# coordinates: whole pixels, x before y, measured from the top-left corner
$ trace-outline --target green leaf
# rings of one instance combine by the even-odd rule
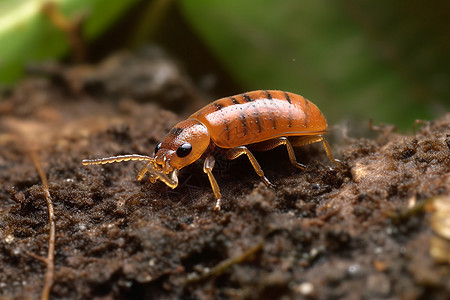
[[[50,21],[41,11],[43,4],[48,1],[32,0],[25,1],[9,0],[3,0],[0,5],[0,83],[10,83],[17,79],[23,74],[24,66],[28,63],[62,56],[68,52],[69,48],[66,35],[53,26]],[[58,7],[64,15],[70,17],[80,13],[87,13],[88,17],[83,30],[84,37],[89,40],[95,38],[101,33],[130,6],[138,0],[118,1],[96,0],[52,0]]]

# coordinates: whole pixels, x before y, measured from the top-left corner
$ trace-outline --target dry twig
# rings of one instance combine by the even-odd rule
[[[43,300],[49,298],[49,294],[53,283],[54,273],[55,232],[56,230],[54,220],[54,209],[53,204],[49,190],[47,178],[45,173],[40,163],[36,152],[32,151],[31,150],[30,155],[31,159],[40,176],[43,186],[43,190],[47,203],[48,210],[49,214],[49,244],[47,258],[39,257],[35,255],[30,255],[46,263],[47,267],[45,278],[44,287],[41,294],[41,299]]]

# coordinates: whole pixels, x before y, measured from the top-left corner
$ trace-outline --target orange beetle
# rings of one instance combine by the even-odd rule
[[[222,153],[226,159],[232,160],[243,154],[247,155],[255,171],[267,186],[272,186],[255,158],[249,149],[260,151],[270,150],[280,145],[286,145],[291,163],[302,170],[308,167],[297,162],[292,146],[300,146],[318,142],[322,142],[329,160],[335,164],[342,165],[339,161],[334,158],[329,145],[322,135],[327,132],[327,121],[316,105],[299,95],[283,91],[269,90],[258,90],[216,100],[193,114],[188,119],[177,124],[173,127],[163,141],[157,144],[153,157],[135,154],[116,156],[105,158],[81,161],[83,165],[95,165],[134,160],[148,162],[140,171],[137,176],[137,180],[142,180],[145,174],[149,172],[149,179],[152,183],[159,179],[172,189],[177,187],[179,170],[201,158],[205,158],[203,168],[208,177],[216,199],[215,209],[220,210],[221,192],[212,172],[215,162],[213,153]]]

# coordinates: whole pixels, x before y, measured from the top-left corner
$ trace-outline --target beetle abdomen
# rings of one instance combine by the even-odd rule
[[[292,93],[272,90],[259,90],[219,99],[206,106],[189,117],[200,120],[207,127],[214,142],[218,147],[229,148],[256,143],[282,136],[317,135],[326,132],[327,122],[317,106],[303,97]]]

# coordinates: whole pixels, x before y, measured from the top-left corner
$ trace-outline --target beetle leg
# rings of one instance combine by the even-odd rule
[[[221,206],[221,198],[222,198],[219,187],[215,178],[212,173],[213,168],[215,163],[215,159],[212,155],[208,155],[205,160],[204,163],[203,170],[207,175],[209,179],[212,189],[216,198],[216,203],[214,209],[216,210],[220,210]]]
[[[149,180],[151,183],[155,183],[158,179],[164,183],[168,186],[173,189],[177,187],[178,185],[178,171],[177,169],[173,169],[169,174],[165,174],[164,172],[160,171],[154,169],[154,166],[152,162],[150,162],[140,170],[137,176],[137,180],[140,181],[143,179],[144,176],[148,171],[149,175]]]
[[[257,161],[253,154],[249,151],[247,147],[243,146],[238,146],[240,147],[233,148],[229,150],[225,153],[225,157],[230,160],[232,160],[238,157],[243,154],[246,154],[250,161],[256,173],[260,176],[261,180],[265,183],[266,186],[274,188],[274,186],[264,175],[264,173],[260,165]]]
[[[178,171],[177,169],[173,169],[173,170],[170,174],[170,178],[169,175],[159,171],[150,171],[149,169],[150,176],[150,180],[153,184],[158,179],[163,182],[168,186],[173,189],[177,187],[178,185]]]
[[[145,175],[148,171],[149,166],[154,163],[152,162],[150,162],[143,167],[141,169],[138,174],[136,178],[139,181],[141,181]]]
[[[326,141],[324,137],[321,136],[321,140],[327,155],[327,156],[331,162],[337,165],[341,168],[344,168],[344,164],[339,160],[335,158],[334,158],[333,154],[331,150],[331,148],[327,141]]]
[[[260,143],[254,147],[256,151],[257,150],[264,151],[270,150],[281,145],[286,145],[290,161],[294,166],[303,170],[308,170],[311,168],[308,166],[297,162],[294,150],[289,140],[285,137],[280,137],[264,142]]]
[[[293,137],[292,140],[292,144],[295,146],[301,146],[310,144],[318,142],[322,142],[323,145],[327,156],[330,161],[335,164],[342,168],[344,167],[344,164],[339,160],[334,158],[333,154],[332,153],[331,148],[328,143],[324,137],[320,135],[315,135],[317,136],[311,136]]]

